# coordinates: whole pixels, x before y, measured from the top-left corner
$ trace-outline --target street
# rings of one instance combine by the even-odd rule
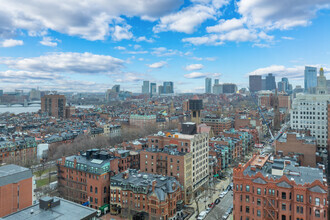
[[[207,196],[205,197],[205,194],[202,194],[198,199],[199,212],[205,211],[208,206],[208,204],[214,203],[217,198],[218,198],[220,193],[225,189],[231,181],[231,179],[232,178],[228,177],[227,178],[223,180],[215,185],[214,190],[210,190],[207,192]],[[188,207],[190,207],[194,208],[195,212],[189,219],[196,219],[199,214],[197,211],[196,203],[194,202]],[[232,191],[227,192],[229,193],[222,199],[226,199],[229,194],[231,194]],[[221,202],[220,203],[216,206],[220,206]],[[232,203],[232,199],[231,197],[231,201]],[[224,213],[226,211],[225,209]]]
[[[213,208],[210,212],[206,217],[205,220],[218,220],[222,219],[222,217],[228,209],[233,203],[233,197],[232,195],[233,191],[229,191],[223,199],[221,199],[221,202]]]

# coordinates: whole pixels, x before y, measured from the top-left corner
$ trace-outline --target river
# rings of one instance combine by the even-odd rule
[[[40,110],[41,106],[37,104],[34,105],[34,104],[26,107],[24,107],[20,105],[14,105],[10,107],[8,107],[4,105],[0,105],[0,114],[7,112],[13,113],[16,114],[24,113],[29,112],[38,112]],[[93,106],[91,105],[85,105],[87,106],[81,105],[77,105],[76,108],[93,108]]]

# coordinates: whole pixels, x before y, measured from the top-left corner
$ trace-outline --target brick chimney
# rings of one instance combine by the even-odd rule
[[[76,168],[77,162],[76,156],[74,159],[74,168]]]
[[[155,189],[157,182],[156,180],[153,180],[152,185],[152,190],[154,193]]]

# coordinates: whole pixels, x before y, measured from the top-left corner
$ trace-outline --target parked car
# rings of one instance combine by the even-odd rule
[[[216,204],[216,205],[220,203],[220,199],[216,199],[214,203]]]
[[[213,203],[209,204],[208,203],[208,207],[212,209],[213,208],[215,204]]]
[[[221,194],[220,192],[219,198],[222,198],[227,194],[223,192]]]
[[[222,220],[226,220],[227,219],[229,215],[228,214],[224,214],[222,217]]]
[[[213,209],[210,207],[208,207],[206,210],[207,214],[208,213]]]
[[[198,216],[197,220],[202,220],[206,217],[207,213],[206,211],[202,211]]]

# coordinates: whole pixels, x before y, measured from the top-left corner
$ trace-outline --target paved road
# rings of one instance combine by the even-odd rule
[[[233,203],[233,197],[232,195],[233,191],[229,191],[226,195],[221,201],[218,205],[216,205],[206,217],[205,220],[221,220],[222,218],[222,217],[228,209]]]

